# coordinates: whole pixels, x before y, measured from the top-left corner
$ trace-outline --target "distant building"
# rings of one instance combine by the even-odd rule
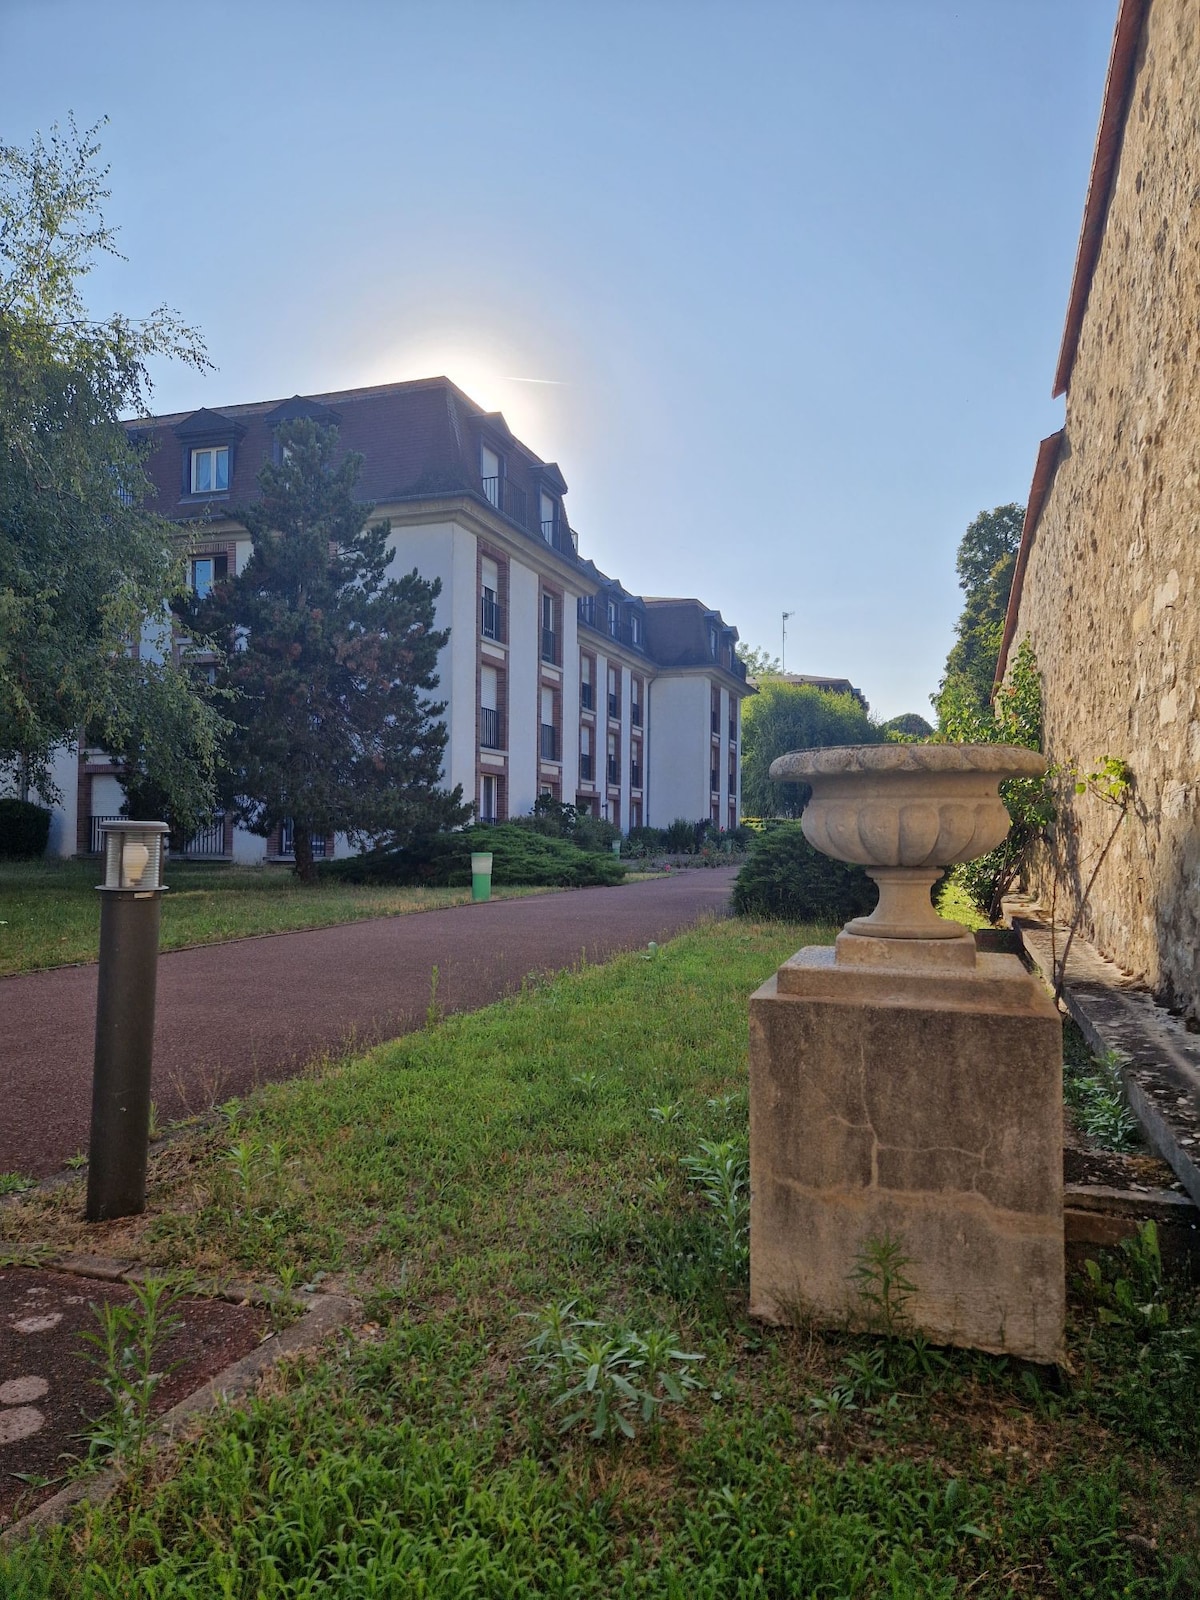
[[[751,690],[735,650],[738,631],[699,599],[643,599],[581,557],[565,508],[566,483],[557,465],[543,461],[511,433],[501,413],[487,413],[444,377],[154,417],[133,426],[151,446],[147,469],[157,491],[150,507],[175,523],[196,593],[244,567],[253,546],[233,510],[260,497],[256,477],[263,462],[278,456],[278,426],[300,416],[339,427],[339,448],[365,457],[357,493],[390,523],[397,568],[441,580],[436,626],[451,629],[438,666],[448,734],[443,782],[461,786],[486,820],[526,814],[544,793],[628,828],[705,818],[724,828],[739,822],[740,702]],[[78,751],[52,848],[64,854],[97,850],[101,820],[117,814],[123,797],[113,765],[102,750]],[[286,826],[265,841],[221,819],[190,842],[186,855],[246,862],[290,858],[290,831]],[[332,838],[317,845],[326,854],[347,847]]]
[[[819,689],[826,692],[851,695],[861,706],[864,711],[869,711],[869,706],[865,696],[860,689],[852,685],[849,679],[804,674],[784,673],[773,673],[769,675],[771,681]]]

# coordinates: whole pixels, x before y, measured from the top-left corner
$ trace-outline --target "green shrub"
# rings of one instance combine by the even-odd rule
[[[863,868],[836,861],[816,851],[804,836],[799,823],[788,823],[757,836],[734,884],[733,901],[735,911],[740,915],[776,917],[790,921],[838,924],[873,910],[878,894]]]
[[[708,826],[707,818],[696,824],[684,818],[676,818],[663,832],[663,848],[670,853],[694,853],[699,847],[701,836]]]
[[[571,838],[576,847],[582,850],[598,852],[611,851],[612,842],[621,837],[620,829],[614,824],[606,819],[593,817],[585,812],[580,812],[577,816]]]
[[[44,855],[48,842],[51,814],[50,809],[14,798],[2,798],[0,802],[0,859],[24,859],[39,858]]]
[[[464,831],[436,834],[417,840],[405,848],[380,850],[323,865],[322,874],[357,883],[466,887],[471,881],[470,857],[473,851],[490,851],[493,855],[492,882],[497,886],[576,887],[619,883],[624,877],[624,868],[615,856],[579,849],[571,840],[548,836],[526,825],[530,819],[493,826],[480,826]]]

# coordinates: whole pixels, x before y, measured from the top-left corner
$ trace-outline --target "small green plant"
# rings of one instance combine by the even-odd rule
[[[667,1101],[650,1107],[650,1116],[653,1121],[662,1125],[672,1125],[677,1124],[681,1121],[683,1113],[683,1103],[679,1101]]]
[[[99,1331],[86,1331],[80,1335],[93,1349],[98,1381],[110,1401],[110,1410],[92,1424],[85,1436],[90,1460],[109,1455],[120,1456],[135,1468],[141,1463],[149,1432],[154,1396],[167,1371],[160,1367],[161,1348],[182,1322],[173,1309],[179,1293],[166,1279],[148,1278],[133,1286],[134,1301],[128,1304],[106,1301],[91,1307],[99,1322]]]
[[[155,1142],[161,1139],[163,1131],[160,1122],[157,1104],[152,1098],[149,1108],[148,1131],[148,1138],[150,1142]]]
[[[853,1390],[848,1387],[834,1386],[826,1393],[809,1396],[807,1403],[809,1410],[819,1417],[829,1426],[831,1431],[840,1431],[848,1415],[859,1409]]]
[[[88,1165],[89,1159],[87,1152],[79,1151],[66,1159],[65,1163],[66,1167],[72,1170],[77,1171],[81,1170]]]
[[[909,1329],[908,1301],[916,1291],[916,1285],[904,1275],[911,1262],[898,1239],[886,1232],[880,1236],[871,1236],[865,1240],[849,1276],[866,1323],[871,1330],[893,1337],[905,1334]]]
[[[1148,1334],[1170,1326],[1170,1311],[1167,1303],[1162,1263],[1155,1222],[1148,1219],[1135,1235],[1120,1242],[1117,1253],[1108,1255],[1102,1263],[1088,1258],[1085,1264],[1087,1278],[1096,1304],[1098,1319],[1102,1324],[1119,1326],[1141,1334]]]
[[[749,1161],[745,1142],[741,1140],[701,1141],[698,1154],[682,1158],[682,1164],[690,1180],[717,1215],[723,1235],[723,1250],[725,1266],[740,1271],[749,1257]]]
[[[439,1026],[444,1017],[438,1001],[438,993],[440,976],[438,964],[433,964],[431,969],[430,984],[430,996],[426,1011],[426,1027],[431,1030]]]
[[[595,1440],[636,1436],[636,1423],[653,1424],[665,1402],[682,1403],[687,1391],[701,1386],[690,1369],[703,1356],[678,1349],[672,1336],[657,1329],[643,1335],[632,1330],[608,1327],[599,1321],[574,1317],[575,1301],[548,1305],[535,1319],[538,1329],[527,1345],[532,1366],[545,1374],[553,1408],[571,1410],[558,1424],[563,1434],[585,1421],[591,1424],[588,1436]]]
[[[35,1180],[21,1173],[14,1171],[0,1172],[0,1196],[20,1193],[34,1187]]]
[[[600,1084],[600,1077],[595,1071],[591,1070],[572,1075],[571,1082],[586,1096],[590,1098],[596,1094]]]
[[[263,1152],[263,1147],[260,1141],[252,1135],[246,1135],[228,1150],[226,1164],[233,1174],[239,1188],[243,1202],[247,1204],[251,1203],[258,1165]]]
[[[1125,1099],[1122,1069],[1128,1058],[1116,1050],[1110,1050],[1084,1064],[1072,1064],[1069,1059],[1064,1059],[1064,1097],[1080,1130],[1092,1144],[1106,1150],[1131,1151],[1140,1145],[1140,1128]]]

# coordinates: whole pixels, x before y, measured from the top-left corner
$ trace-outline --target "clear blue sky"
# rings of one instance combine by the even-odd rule
[[[19,144],[73,110],[82,127],[104,115],[114,220],[127,258],[88,280],[94,308],[137,313],[165,301],[203,329],[215,372],[158,371],[155,409],[187,409],[446,373],[564,471],[582,551],[638,593],[700,595],[752,642],[779,653],[781,611],[790,609],[787,668],[852,677],[881,715],[929,710],[960,604],[952,563],[964,527],[979,509],[1026,497],[1038,440],[1062,422],[1050,394],[1117,0],[407,0],[177,4],[82,0],[0,0],[1,139]]]

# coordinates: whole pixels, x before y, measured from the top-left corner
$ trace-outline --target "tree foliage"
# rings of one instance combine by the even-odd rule
[[[756,679],[780,675],[782,670],[780,659],[772,655],[766,649],[750,646],[744,642],[739,642],[736,646],[736,654],[746,667],[748,677]]]
[[[222,789],[238,820],[265,837],[289,818],[293,824],[297,873],[312,879],[312,840],[340,830],[359,843],[404,842],[414,834],[460,824],[470,816],[457,788],[451,795],[437,789],[446,737],[441,705],[424,694],[437,686],[436,659],[449,634],[434,628],[434,604],[441,584],[422,580],[416,572],[389,578],[388,522],[371,523],[372,509],[353,498],[362,457],[350,452],[335,466],[337,430],[301,418],[278,429],[279,461],[264,464],[258,479],[263,499],[236,514],[252,534],[253,552],[243,571],[213,586],[208,597],[183,608],[184,624],[231,643],[217,683],[233,692]]]
[[[742,712],[742,810],[748,816],[799,816],[811,792],[807,783],[774,783],[769,776],[770,762],[789,751],[806,748],[883,742],[884,735],[853,695],[768,679],[760,683],[757,694],[744,701]]]
[[[960,544],[956,564],[959,584],[966,598],[956,626],[956,639],[949,653],[938,693],[930,698],[938,713],[939,730],[951,740],[963,737],[954,731],[956,725],[988,712],[1024,518],[1024,507],[1011,503],[980,514],[969,525]]]
[[[897,742],[907,742],[922,741],[931,738],[935,731],[932,725],[920,714],[910,712],[899,715],[881,723],[881,730],[888,738]]]
[[[181,590],[183,568],[172,552],[171,526],[142,507],[149,488],[137,446],[122,423],[121,414],[148,410],[150,359],[167,355],[201,369],[207,364],[199,337],[165,306],[136,321],[118,313],[95,321],[85,308],[80,285],[100,255],[117,255],[113,231],[102,218],[106,170],[97,164],[96,127],[79,134],[71,122],[66,132],[36,137],[27,150],[0,144],[0,770],[57,799],[50,769],[54,751],[87,729],[90,740],[137,761],[160,786],[194,809],[208,802],[221,719],[185,665],[166,652],[132,652],[148,624],[164,625],[167,601]],[[164,722],[184,734],[184,748],[159,736]]]

